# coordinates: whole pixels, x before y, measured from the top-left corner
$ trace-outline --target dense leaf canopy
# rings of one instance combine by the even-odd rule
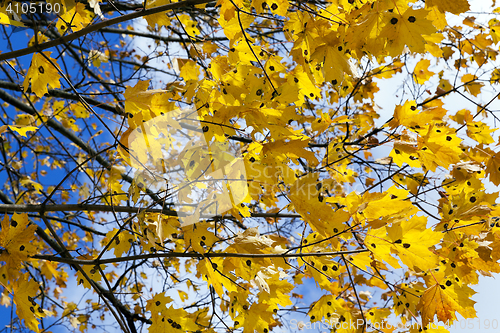
[[[0,0],[0,96],[2,116],[0,120],[0,222],[0,323],[13,331],[55,332],[68,329],[83,332],[286,332],[321,326],[339,332],[444,332],[458,317],[475,318],[473,287],[480,277],[500,272],[500,208],[496,206],[500,181],[500,157],[495,130],[500,68],[496,67],[500,29],[495,1],[479,4],[466,0],[307,0],[143,0],[49,0],[42,2]],[[396,331],[387,324],[405,324],[409,327]]]

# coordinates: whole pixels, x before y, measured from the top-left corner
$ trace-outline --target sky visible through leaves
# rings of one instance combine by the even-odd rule
[[[177,332],[293,332],[292,319],[310,325],[333,317],[338,323],[360,321],[365,324],[339,332],[393,332],[376,326],[386,323],[416,323],[408,332],[447,332],[447,328],[432,329],[431,323],[449,324],[468,317],[477,330],[496,317],[483,306],[493,308],[489,286],[482,277],[499,273],[500,222],[497,202],[500,173],[498,121],[500,70],[497,59],[500,30],[497,3],[466,1],[335,0],[330,2],[270,1],[171,1],[125,2],[52,0],[64,7],[58,15],[12,13],[12,1],[1,5],[0,98],[2,102],[0,192],[2,219],[0,234],[1,318],[6,330],[46,332],[74,331]],[[165,10],[143,17],[142,12],[161,7]]]

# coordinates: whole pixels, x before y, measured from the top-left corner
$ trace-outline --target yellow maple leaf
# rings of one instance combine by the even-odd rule
[[[275,321],[273,318],[273,308],[267,304],[263,303],[256,303],[258,302],[252,304],[250,308],[244,308],[234,320],[242,325],[243,329],[243,333],[252,333],[256,331],[261,332],[269,332],[269,328]]]
[[[90,114],[84,106],[80,103],[76,103],[71,105],[70,104],[70,108],[73,112],[76,118],[81,118],[85,119],[90,117]]]
[[[417,307],[421,314],[423,327],[433,321],[436,314],[439,321],[452,323],[456,318],[456,312],[460,313],[465,318],[473,318],[477,316],[474,307],[475,302],[469,298],[476,293],[466,285],[461,285],[452,277],[445,277],[443,272],[438,272],[433,274],[433,280],[438,281],[426,290],[422,296]]]
[[[419,148],[418,152],[419,158],[424,166],[430,170],[435,171],[436,167],[440,166],[447,168],[452,164],[458,163],[460,160],[460,155],[462,152],[460,148],[461,139],[456,136],[455,130],[444,126],[438,126],[437,124],[433,124],[422,129],[420,133],[421,137],[418,138]]]
[[[69,26],[75,32],[80,30],[91,24],[92,20],[95,15],[91,12],[87,10],[85,4],[78,2],[77,1],[76,5],[69,9],[61,15],[59,20],[57,24],[59,26],[64,26],[67,30]]]
[[[164,13],[166,12],[159,12],[161,13],[151,14],[144,17],[151,28],[155,28],[156,24],[160,28],[164,26],[166,27],[170,25],[170,18]],[[160,6],[171,3],[171,1],[169,0],[149,0],[146,4],[146,8],[148,9]]]
[[[36,297],[39,292],[39,286],[37,282],[29,279],[29,273],[22,274],[19,279],[15,280],[12,286],[14,296],[13,299],[16,306],[16,312],[19,318],[25,321],[25,326],[36,332],[40,332],[38,326],[39,322],[37,319],[45,316],[44,310],[35,302]]]
[[[332,33],[324,38],[327,42],[327,43],[316,48],[315,52],[312,54],[311,58],[316,59],[321,62],[324,62],[323,71],[325,80],[329,82],[341,82],[345,74],[352,75],[345,48],[339,40],[333,35],[336,35]]]
[[[461,81],[465,84],[464,86],[465,90],[475,97],[476,97],[480,94],[482,86],[484,86],[484,84],[480,82],[476,82],[477,78],[475,75],[471,74],[466,74],[462,76]]]
[[[462,109],[462,110],[457,111],[455,115],[454,116],[450,116],[450,118],[457,122],[457,123],[461,125],[471,122],[473,122],[473,117],[470,111],[466,109]]]
[[[184,240],[186,249],[190,248],[197,252],[201,253],[205,253],[206,249],[210,249],[216,241],[220,240],[214,233],[208,230],[210,228],[215,228],[213,223],[204,222],[186,226],[182,228],[184,236]]]
[[[343,307],[344,299],[337,299],[332,295],[324,295],[317,301],[312,303],[310,308],[308,312],[309,317],[311,318],[311,322],[321,321],[323,319],[330,320],[333,314],[335,320],[335,316],[340,316],[340,313],[344,311]]]
[[[262,3],[267,3],[267,8],[271,10],[273,14],[277,14],[276,15],[285,17],[286,16],[289,5],[289,0],[270,0],[272,1],[267,1]]]
[[[236,253],[261,253],[265,252],[265,250],[273,245],[274,241],[266,236],[259,236],[258,228],[247,228],[243,233],[239,233],[234,239],[234,244],[230,246],[234,249]]]
[[[163,215],[158,213],[146,213],[145,217],[145,221],[149,226],[154,227],[156,232],[156,236],[160,239],[159,240],[162,247],[165,239],[173,239],[172,235],[176,235],[178,232],[178,228],[180,224],[178,217],[170,216]],[[150,235],[148,232],[148,236]]]
[[[397,164],[400,167],[405,163],[412,167],[420,167],[420,163],[418,159],[417,151],[416,142],[395,141],[394,148],[391,152],[389,156],[393,158],[393,162]]]
[[[467,125],[467,135],[478,142],[484,144],[489,144],[494,142],[494,140],[492,136],[491,135],[492,132],[496,131],[496,129],[490,129],[490,127],[484,123],[479,121],[480,122],[468,122]]]
[[[387,239],[386,232],[385,228],[380,228],[376,229],[371,229],[367,234],[365,238],[365,243],[368,249],[373,253],[374,259],[384,262],[397,269],[401,267],[397,259],[392,255],[391,250],[391,242]]]
[[[414,9],[410,7],[404,13],[400,14],[395,10],[391,13],[387,13],[385,20],[386,24],[380,33],[380,37],[388,38],[386,48],[387,48],[390,56],[396,56],[402,54],[405,44],[412,52],[425,53],[425,40],[421,35],[429,35],[435,32],[437,30],[427,18],[428,11],[424,9]]]
[[[426,59],[422,59],[424,60],[419,61],[415,67],[414,72],[415,81],[419,84],[423,84],[429,80],[435,73],[431,71],[427,70],[430,65],[430,60]]]
[[[459,14],[467,12],[470,8],[468,1],[469,0],[456,0],[452,1],[446,0],[427,0],[425,4],[427,8],[428,7],[431,7],[436,6],[441,13],[448,12],[449,12],[453,14]]]
[[[188,312],[181,308],[175,308],[171,305],[167,307],[163,304],[163,299],[158,300],[158,295],[152,300],[156,305],[156,302],[160,302],[159,307],[163,307],[159,313],[153,312],[151,319],[152,323],[148,330],[152,333],[160,332],[165,333],[178,333],[191,331],[194,332],[200,329],[198,325],[202,324],[196,319],[201,319],[198,314],[198,318],[192,318]]]
[[[399,223],[393,223],[391,227],[386,227],[388,237],[393,245],[391,249],[393,253],[397,253],[398,256],[403,263],[410,268],[416,271],[421,270],[425,270],[433,268],[437,265],[437,258],[433,252],[428,249],[439,243],[444,234],[426,228],[427,217],[416,216],[412,218]]]
[[[129,231],[117,229],[115,228],[107,233],[105,238],[103,240],[103,244],[105,245],[112,239],[114,240],[109,244],[109,248],[114,250],[114,255],[117,257],[121,257],[124,253],[128,252],[135,238]],[[120,232],[117,237],[113,238],[120,230]]]
[[[492,38],[494,43],[498,43],[500,40],[500,22],[498,19],[494,18],[487,23],[490,29],[490,31],[489,32]]]
[[[182,15],[178,15],[178,18],[182,25],[183,25],[184,29],[189,36],[192,37],[199,35],[200,35],[200,31],[197,27],[197,22],[193,21],[189,15],[184,14]]]
[[[7,125],[9,129],[19,134],[24,137],[28,137],[26,133],[30,131],[35,131],[39,128],[35,126],[23,126],[11,125]],[[2,132],[1,127],[0,129],[0,135]]]
[[[386,219],[398,216],[410,216],[414,214],[418,211],[414,205],[406,199],[408,196],[408,191],[394,187],[390,187],[386,192],[379,194],[371,200],[365,203],[364,208],[362,211],[365,218],[369,220]],[[368,194],[363,198],[370,197]]]
[[[206,258],[198,262],[197,269],[198,276],[202,276],[203,280],[207,281],[207,283],[213,287],[217,294],[221,297],[224,295],[223,286],[230,292],[232,291],[236,291],[238,287],[235,283],[236,277],[231,273],[225,273],[224,276],[220,273],[224,268],[222,258],[212,258],[210,260]]]
[[[401,320],[405,323],[408,317],[413,316],[417,312],[416,308],[420,299],[420,295],[422,294],[425,289],[424,285],[420,282],[415,282],[410,284],[406,283],[403,283],[396,288],[394,292],[391,293],[393,297],[394,306],[394,310],[395,314],[400,316]]]
[[[336,234],[345,229],[345,222],[350,218],[350,214],[343,210],[339,210],[335,211],[327,202],[323,197],[322,193],[323,183],[318,181],[319,175],[310,173],[306,176],[297,179],[290,189],[289,197],[295,209],[310,225],[313,230],[318,232],[323,235],[328,236]],[[328,221],[327,225],[323,221]]]
[[[500,153],[496,153],[488,159],[488,161],[486,165],[486,172],[489,176],[489,180],[494,184],[497,186],[500,185]]]
[[[1,260],[6,261],[8,269],[16,269],[20,267],[22,261],[28,260],[28,255],[36,253],[37,248],[33,242],[35,235],[36,225],[29,225],[28,227],[29,222],[27,214],[19,214],[15,213],[10,219],[8,215],[5,216],[1,223],[2,228],[0,232],[0,246],[7,250],[1,254]]]
[[[146,310],[151,312],[154,315],[162,312],[166,310],[166,305],[172,302],[173,300],[170,296],[166,296],[165,292],[159,293],[158,293],[154,295],[154,297],[146,301]]]
[[[391,254],[396,254],[403,263],[411,269],[416,271],[427,270],[433,268],[437,265],[437,257],[428,249],[436,244],[442,239],[443,234],[426,228],[426,218],[416,216],[408,220],[392,224],[392,226],[371,230],[367,234],[365,242],[376,258],[386,262],[395,268],[400,268],[399,263]]]
[[[193,61],[189,59],[183,59],[177,58],[176,60],[177,68],[175,68],[180,70],[180,75],[185,81],[189,81],[192,80],[197,81],[199,80],[200,70],[200,66],[198,65]]]
[[[490,83],[499,83],[500,81],[500,69],[497,68],[493,70],[491,74]]]
[[[31,64],[23,83],[24,91],[27,91],[31,81],[31,90],[36,96],[41,98],[44,94],[48,93],[47,84],[52,88],[60,88],[60,76],[58,71],[59,67],[56,60],[50,57],[51,52],[42,52],[51,62],[39,53],[34,53]]]
[[[414,130],[426,125],[433,120],[440,120],[445,115],[447,111],[443,108],[439,108],[439,106],[426,109],[423,112],[418,109],[416,101],[408,100],[402,105],[396,105],[394,112],[394,118],[389,124],[390,128],[395,128],[396,126],[401,125],[405,126]]]
[[[142,81],[138,81],[137,84],[133,87],[128,86],[123,94],[125,101],[125,111],[134,115],[141,111],[149,108],[151,104],[153,94],[146,92],[150,82],[150,80],[146,80]]]
[[[447,79],[440,79],[438,89],[441,89],[438,91],[436,91],[436,94],[439,95],[445,92],[447,92],[453,89],[452,85],[450,83]]]
[[[37,191],[36,192],[40,194],[43,189],[43,185],[34,181],[28,176],[20,179],[19,183],[23,186],[29,189],[33,189]]]
[[[163,12],[159,12],[161,13],[151,14],[144,17],[148,23],[148,24],[151,28],[155,28],[158,23],[158,28],[164,27],[168,27],[170,24],[170,18]],[[170,3],[170,0],[151,0],[147,2],[146,7],[147,9],[165,5]]]
[[[102,276],[98,266],[86,265],[82,265],[81,267],[82,269],[91,280],[97,281],[101,281]],[[81,271],[77,271],[77,277],[78,285],[83,284],[84,287],[88,289],[92,289],[92,286],[89,281],[84,276]],[[77,257],[77,259],[90,260],[94,259],[94,258],[88,255],[85,255]],[[103,272],[106,266],[107,265],[99,265]]]

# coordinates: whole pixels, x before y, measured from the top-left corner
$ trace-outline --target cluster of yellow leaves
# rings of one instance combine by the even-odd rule
[[[204,308],[193,313],[189,313],[185,310],[181,308],[177,309],[170,305],[166,306],[174,300],[170,297],[165,295],[165,293],[159,293],[147,301],[146,310],[151,312],[152,316],[151,318],[153,323],[149,328],[149,332],[158,332],[173,333],[191,331],[197,331],[203,327],[207,327],[210,319],[208,315],[208,309]]]
[[[36,225],[29,225],[27,214],[15,214],[9,219],[9,215],[5,215],[1,223],[0,240],[0,245],[3,249],[0,255],[0,260],[6,262],[8,271],[12,272],[18,270],[21,266],[21,262],[28,260],[29,255],[36,253],[36,246],[33,241],[35,236]]]
[[[6,214],[1,222],[0,241],[0,262],[4,262],[0,268],[1,276],[0,283],[6,289],[3,291],[13,295],[13,300],[16,307],[16,312],[19,318],[24,320],[26,327],[36,332],[40,332],[38,327],[39,323],[38,319],[43,317],[47,314],[35,301],[39,292],[40,286],[35,280],[31,279],[29,273],[22,274],[20,271],[22,263],[29,260],[29,256],[37,253],[37,244],[34,242],[35,236],[36,225],[32,224],[30,226],[27,214],[13,214],[11,218]],[[8,305],[11,301],[2,301],[2,303]]]
[[[338,115],[338,110],[314,110],[314,103],[327,97],[333,105],[357,89],[352,99],[357,103],[372,99],[379,88],[373,79],[357,81],[356,65],[365,55],[380,61],[386,56],[397,57],[407,52],[431,54],[448,60],[453,52],[439,44],[445,39],[446,13],[461,14],[469,9],[468,1],[427,0],[420,8],[402,0],[334,1],[315,16],[309,11],[291,10],[288,0],[218,1],[220,15],[217,20],[229,40],[229,54],[210,58],[206,73],[194,60],[179,58],[174,60],[174,67],[183,81],[172,83],[160,90],[148,89],[151,81],[141,81],[124,92],[128,129],[121,136],[120,156],[131,166],[140,170],[145,164],[152,172],[165,173],[163,150],[176,149],[170,134],[186,125],[172,119],[178,102],[193,102],[193,117],[203,122],[202,133],[209,144],[219,144],[247,125],[253,142],[246,145],[243,159],[248,181],[248,197],[220,213],[229,213],[239,221],[252,215],[245,203],[258,200],[261,208],[279,212],[277,194],[286,192],[289,202],[285,209],[300,215],[313,232],[309,235],[300,235],[303,255],[344,250],[353,237],[369,251],[342,258],[354,265],[348,266],[332,256],[300,258],[295,280],[311,278],[328,293],[312,305],[308,313],[312,322],[331,318],[335,312],[338,322],[355,322],[362,316],[344,299],[332,296],[340,293],[349,269],[366,271],[406,266],[411,275],[424,278],[426,288],[419,282],[399,286],[392,293],[395,314],[408,318],[420,311],[423,327],[433,321],[435,314],[440,321],[456,320],[456,312],[467,318],[475,315],[471,289],[465,284],[477,281],[477,273],[471,272],[471,267],[478,267],[487,274],[500,270],[496,263],[497,255],[483,243],[491,242],[496,250],[500,245],[498,226],[485,226],[479,222],[493,213],[494,196],[485,195],[478,174],[487,174],[493,184],[500,185],[500,156],[488,148],[466,149],[451,121],[467,128],[467,136],[481,145],[493,144],[492,129],[463,109],[447,119],[442,100],[409,101],[397,106],[387,127],[396,132],[388,137],[394,141],[389,163],[423,170],[398,176],[398,185],[383,192],[345,195],[342,185],[355,183],[357,173],[349,166],[356,154],[346,141],[354,135],[368,147],[378,145],[378,139],[361,140],[373,127],[377,114],[373,105],[363,104],[364,112],[352,117]],[[278,325],[277,308],[293,305],[290,294],[293,288],[285,272],[290,266],[281,258],[207,257],[196,264],[197,277],[203,279],[221,300],[220,306],[243,332],[266,332]],[[231,238],[222,252],[218,248],[221,238],[216,223],[203,222],[181,227],[179,219],[158,214],[143,214],[132,232],[121,228],[111,229],[101,241],[119,257],[128,252],[135,242],[151,254],[171,244],[176,250],[193,251],[203,255],[211,252],[233,254],[283,254],[289,242],[278,237],[260,235],[257,228],[249,228]],[[197,331],[210,324],[207,308],[194,313],[173,306],[171,298],[162,293],[148,299],[146,309],[152,313],[150,332]],[[0,244],[5,250],[0,257],[10,268],[18,268],[35,249],[27,246],[33,239],[34,226],[27,227],[27,218],[16,217],[2,221]],[[448,168],[456,184],[447,188],[439,203],[440,222],[434,230],[427,227],[427,219],[411,201],[429,181],[426,175]],[[295,61],[293,66],[266,45],[249,38],[244,31],[258,21],[252,11],[264,17],[284,18],[285,37],[292,45],[289,56]],[[23,87],[41,98],[51,88],[60,88],[58,65],[48,52],[34,54]],[[195,147],[181,155],[176,162],[187,170],[186,179],[191,180],[226,156],[213,156]],[[92,22],[93,14],[77,2],[60,17],[55,25],[60,33],[80,30]],[[110,193],[121,195],[102,198],[107,205],[128,199],[120,181],[125,170],[115,166],[105,171],[101,181]],[[476,36],[473,42],[486,48],[500,40],[500,22],[491,20],[489,32]],[[432,84],[431,60],[418,61],[412,72],[418,85]],[[19,285],[14,284],[14,299],[30,329],[37,330],[37,319],[27,312]],[[464,90],[475,97],[479,96],[484,85],[473,73],[461,76]],[[201,27],[188,15],[179,15],[175,18],[192,39],[201,35]],[[139,202],[147,177],[138,171],[128,191],[135,204]],[[388,78],[400,72],[404,64],[397,59],[391,65],[371,71],[376,79]],[[315,139],[333,133],[338,137],[327,143],[323,161],[310,149]],[[163,12],[145,17],[150,28],[169,26],[174,21]],[[475,53],[474,43],[460,41],[461,53],[475,56],[478,64],[486,58]],[[370,309],[365,315],[381,323],[389,314],[387,309]],[[100,281],[102,267],[83,266],[83,270],[90,280]],[[386,289],[379,280],[356,275],[359,283]],[[438,93],[450,92],[454,88],[440,73]],[[70,107],[77,118],[89,118],[89,113],[80,104]],[[37,127],[8,125],[9,129],[23,136]],[[35,282],[19,279],[32,296],[36,293]],[[180,198],[191,204],[190,187],[179,190]],[[477,226],[462,232],[441,232],[473,223]],[[214,44],[204,43],[203,50],[204,56],[216,52]],[[161,6],[171,1],[147,1],[146,9]],[[45,275],[56,276],[54,267],[47,263],[42,269]],[[90,288],[90,281],[78,271],[78,283]],[[13,23],[1,7],[0,23]],[[329,179],[320,179],[321,173],[312,172],[328,167]],[[490,82],[497,83],[500,76],[498,70],[492,72]],[[106,58],[94,51],[97,65]],[[171,260],[170,264],[180,271],[179,261]],[[132,289],[139,294],[143,290],[138,283]],[[181,301],[188,300],[188,294],[179,292]],[[351,220],[358,230],[350,234]],[[78,126],[68,122],[66,127],[77,130]],[[37,187],[27,179],[23,184]],[[302,176],[300,166],[309,173]],[[373,186],[373,177],[365,185]],[[68,313],[77,307],[67,306]]]

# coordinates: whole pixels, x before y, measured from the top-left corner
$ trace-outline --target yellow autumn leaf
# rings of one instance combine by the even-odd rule
[[[182,301],[184,302],[185,301],[189,298],[188,293],[184,292],[186,291],[178,290],[178,293],[181,300]]]
[[[35,332],[40,332],[39,326],[39,318],[45,317],[45,313],[41,306],[35,301],[36,297],[39,293],[39,284],[35,281],[29,278],[29,274],[27,273],[21,275],[19,279],[15,280],[13,284],[12,289],[14,295],[13,299],[16,306],[16,312],[19,318],[23,320],[28,328]]]
[[[499,83],[500,81],[500,69],[497,68],[492,71],[490,81],[492,83]]]
[[[456,281],[454,277],[444,277],[444,272],[439,272],[434,274],[435,283],[425,291],[421,298],[417,308],[421,312],[422,318],[422,323],[425,327],[429,323],[434,321],[434,316],[437,315],[437,319],[445,323],[453,323],[457,318],[456,311],[465,318],[473,318],[477,316],[474,307],[475,302],[469,298],[476,292],[466,285],[462,285]]]
[[[486,172],[489,176],[489,180],[494,184],[497,186],[500,185],[500,153],[496,153],[488,159],[486,166]]]
[[[183,25],[184,29],[190,37],[194,37],[200,35],[200,31],[197,27],[198,23],[195,21],[193,21],[189,15],[184,14],[182,15],[178,15],[178,18],[182,25]]]
[[[91,24],[92,20],[95,15],[93,12],[87,10],[85,4],[76,1],[76,5],[62,14],[59,19],[57,24],[65,26],[66,30],[71,22],[71,29],[75,32],[80,30]]]
[[[490,127],[484,123],[479,121],[477,122],[468,122],[467,125],[467,135],[478,142],[484,144],[489,144],[494,142],[494,138],[490,134],[497,130],[495,129],[490,129]]]
[[[34,181],[28,176],[29,177],[24,177],[19,181],[21,185],[27,188],[31,189],[35,189],[37,193],[41,193],[41,192],[44,188],[42,187],[44,186],[39,183]]]
[[[101,273],[98,266],[86,265],[82,265],[81,267],[88,277],[90,279],[97,282],[101,281],[102,277]],[[92,289],[92,286],[88,279],[83,275],[81,271],[78,271],[76,275],[77,279],[78,285],[82,284],[86,289]],[[78,256],[77,259],[90,260],[95,259],[88,255]],[[99,265],[103,272],[106,266],[107,265]]]
[[[471,74],[466,74],[462,76],[461,81],[465,84],[464,89],[476,98],[479,95],[484,84],[480,82],[477,82],[477,78],[475,75]]]
[[[0,260],[6,261],[8,269],[18,269],[21,265],[22,261],[27,261],[29,255],[36,253],[37,248],[33,241],[35,237],[36,224],[29,225],[29,222],[27,214],[13,214],[11,218],[7,215],[5,215],[1,223],[2,228],[0,232],[0,246],[7,251],[1,251]]]
[[[198,65],[193,61],[189,59],[181,59],[177,58],[176,61],[178,67],[177,67],[180,71],[180,76],[186,81],[194,80],[195,81],[199,80],[200,70],[200,66]]]
[[[404,47],[406,44],[412,52],[423,53],[425,50],[425,45],[426,43],[422,35],[429,35],[436,32],[436,28],[431,24],[433,23],[426,18],[428,11],[424,9],[414,9],[410,7],[402,14],[400,12],[395,10],[388,13],[384,19],[385,25],[380,33],[380,37],[387,38],[387,43],[386,47],[389,52],[389,55],[394,56],[402,53]]]
[[[212,286],[217,294],[222,297],[224,293],[223,288],[224,286],[229,292],[237,290],[237,285],[235,284],[236,278],[233,274],[230,273],[225,276],[222,275],[220,271],[224,269],[222,258],[212,258],[210,259],[206,258],[199,261],[197,267],[197,271],[208,284]]]
[[[27,91],[31,82],[31,91],[37,96],[41,98],[44,94],[48,93],[47,84],[52,88],[60,88],[60,75],[58,71],[59,67],[56,60],[50,57],[51,52],[43,52],[44,56],[39,53],[35,53],[32,58],[32,61],[23,83],[24,91]]]
[[[431,107],[431,108],[420,111],[418,107],[416,102],[412,100],[408,100],[402,105],[396,105],[394,112],[394,119],[388,123],[391,128],[394,128],[399,125],[402,125],[406,127],[414,129],[418,126],[424,126],[429,123],[433,120],[440,120],[446,114],[446,110],[442,108],[437,108]]]
[[[113,229],[106,234],[106,238],[102,241],[105,245],[110,242],[110,243],[109,248],[114,250],[114,255],[117,257],[121,257],[124,253],[128,252],[132,244],[135,240],[135,238],[128,230]],[[118,236],[114,236],[118,233]],[[113,241],[111,242],[111,238]]]
[[[26,133],[29,132],[38,130],[38,127],[34,126],[22,126],[12,125],[8,125],[8,128],[13,131],[19,134],[24,137],[28,137]]]
[[[442,233],[426,228],[427,219],[424,217],[415,217],[399,223],[395,223],[390,227],[386,227],[388,237],[393,245],[391,249],[393,253],[396,253],[400,260],[407,266],[416,271],[420,270],[425,271],[436,266],[438,259],[430,249],[439,243],[443,237]]]
[[[424,60],[419,61],[415,67],[414,71],[415,81],[419,84],[423,84],[429,80],[435,73],[434,72],[427,70],[430,65],[430,60],[426,59],[422,59]]]
[[[438,262],[437,257],[428,249],[439,243],[442,238],[443,234],[426,228],[426,217],[414,217],[406,221],[394,223],[390,226],[369,231],[365,240],[368,247],[374,254],[376,258],[385,261],[395,268],[399,268],[399,265],[392,255],[396,255],[407,267],[415,271],[425,271],[435,267]]]
[[[405,163],[412,167],[419,167],[421,164],[418,157],[417,150],[416,142],[395,141],[394,148],[391,152],[389,156],[392,157],[394,164],[395,162],[398,166],[402,166]]]
[[[459,14],[467,12],[470,8],[469,3],[467,0],[456,0],[452,1],[444,0],[427,0],[425,4],[427,8],[428,7],[431,7],[435,6],[442,12],[448,12],[454,14]]]
[[[198,223],[186,226],[182,228],[184,236],[186,247],[191,249],[199,253],[205,253],[206,249],[210,249],[216,241],[220,239],[211,231],[207,229],[211,228],[215,228],[213,223],[203,222],[205,223]]]
[[[151,14],[144,17],[148,24],[148,26],[154,29],[157,24],[159,28],[166,26],[165,27],[169,26],[171,22],[169,17],[163,12],[159,12],[161,13]],[[146,4],[146,8],[148,9],[160,6],[167,4],[172,2],[169,0],[149,0]]]
[[[158,293],[154,295],[151,299],[147,300],[146,305],[146,310],[152,312],[150,313],[154,314],[160,313],[166,310],[166,305],[172,302],[173,300],[170,296],[166,296],[164,291],[163,293]]]

